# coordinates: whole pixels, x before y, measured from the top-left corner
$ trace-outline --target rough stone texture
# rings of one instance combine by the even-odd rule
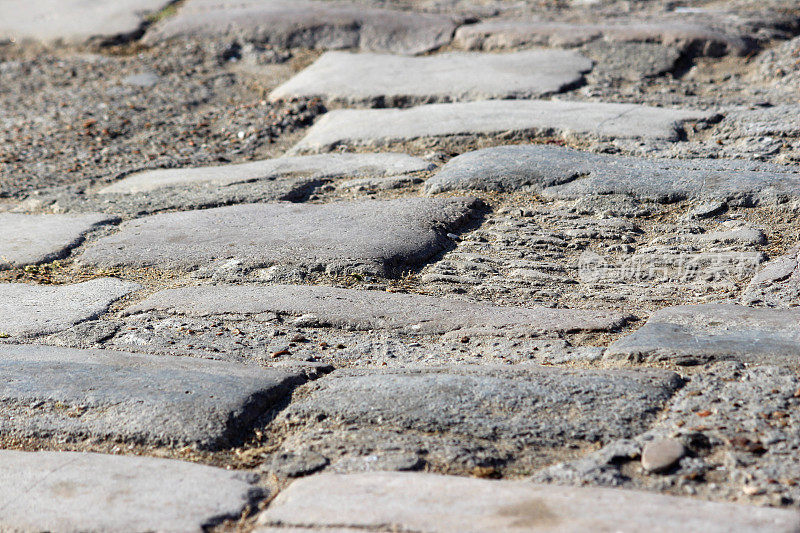
[[[26,452],[2,450],[0,454],[0,474],[4,481],[0,487],[0,529],[11,531],[201,531],[225,518],[237,518],[247,506],[260,496],[261,492],[245,474],[186,462],[144,457],[129,457],[73,452]]]
[[[71,249],[79,245],[87,233],[102,225],[115,221],[114,217],[96,214],[74,215],[28,215],[13,213],[0,213],[0,270],[47,262],[65,257]]]
[[[606,353],[606,358],[619,358],[637,361],[670,361],[687,364],[723,359],[770,364],[796,365],[800,356],[800,310],[758,309],[729,304],[705,304],[707,305],[669,307],[658,311],[651,316],[645,325],[632,334],[612,343]]]
[[[457,135],[485,135],[513,132],[536,135],[578,136],[596,138],[616,138],[676,140],[684,122],[705,120],[713,117],[714,113],[679,109],[656,108],[632,104],[622,104],[533,100],[529,101],[489,101],[424,105],[404,110],[336,110],[323,115],[292,150],[293,152],[326,151],[341,145],[381,146],[391,142],[431,137],[445,137]]]
[[[653,42],[675,47],[683,51],[699,55],[718,56],[732,53],[742,55],[748,52],[752,47],[746,39],[701,25],[689,23],[667,23],[649,22],[616,25],[604,24],[574,24],[555,22],[529,22],[517,20],[489,20],[478,24],[461,26],[456,32],[454,44],[472,50],[492,50],[530,45],[557,46],[576,46],[601,39],[613,42]]]
[[[138,284],[119,280],[114,278],[102,278],[72,285],[52,286],[32,285],[17,283],[0,284],[0,332],[12,336],[35,336],[61,331],[81,322],[95,318],[107,311],[112,302],[142,287]]]
[[[184,357],[149,356],[105,350],[80,350],[58,347],[27,345],[0,345],[0,365],[4,379],[0,386],[0,432],[5,435],[41,437],[66,435],[172,445],[194,444],[202,448],[216,448],[237,440],[255,418],[263,414],[303,379],[302,373]]]
[[[190,0],[180,10],[177,16],[165,20],[149,31],[144,40],[148,45],[170,38],[206,38],[224,35],[233,36],[244,40],[288,48],[298,47],[331,49],[356,48],[372,51],[405,54],[419,54],[438,48],[450,42],[455,28],[453,20],[449,16],[372,8],[354,3],[280,0]]]
[[[384,201],[341,202],[324,205],[256,204],[156,215],[124,223],[117,233],[90,244],[81,257],[81,261],[102,266],[152,266],[164,269],[194,270],[200,267],[217,268],[235,263],[244,269],[283,264],[333,272],[348,269],[361,269],[386,275],[421,263],[447,246],[450,241],[446,231],[457,231],[475,214],[478,203],[473,199],[454,198],[450,199],[403,199]]]
[[[14,1],[3,2],[0,6],[0,40],[9,39],[20,41],[28,39],[56,43],[78,44],[92,40],[98,40],[102,43],[133,38],[140,34],[144,27],[146,15],[160,10],[169,4],[171,0],[38,0],[32,3],[24,5]]]
[[[461,329],[480,329],[501,334],[505,330],[528,333],[547,332],[599,331],[615,329],[625,324],[626,318],[623,314],[588,310],[509,307],[502,307],[464,301],[420,295],[356,290],[317,286],[277,285],[273,286],[204,286],[165,290],[154,294],[142,302],[126,310],[126,314],[153,311],[165,311],[196,317],[230,314],[253,315],[272,313],[295,315],[313,315],[318,324],[360,330],[382,329],[425,334],[441,334]]]
[[[639,492],[610,489],[562,487],[515,481],[496,481],[460,478],[418,473],[381,473],[349,475],[319,475],[294,482],[274,499],[258,521],[265,525],[328,527],[381,528],[427,532],[542,531],[576,532],[591,531],[637,531],[670,532],[679,523],[683,529],[723,533],[757,531],[794,532],[800,517],[796,511],[717,503]]]
[[[310,178],[327,179],[342,177],[377,177],[403,174],[432,169],[432,164],[421,159],[403,154],[388,153],[384,154],[328,154],[312,156],[286,157],[233,165],[195,168],[182,168],[147,171],[133,174],[99,190],[97,194],[129,194],[149,192],[165,188],[195,185],[205,185],[217,187],[295,176],[305,176]]]
[[[428,103],[513,98],[530,98],[560,92],[581,82],[583,74],[592,68],[592,62],[576,52],[556,50],[533,50],[507,54],[447,53],[424,57],[407,57],[379,54],[356,54],[341,52],[328,52],[310,66],[270,93],[271,100],[318,97],[330,103],[358,104],[365,103],[380,107],[411,105]]]
[[[773,203],[781,199],[797,197],[800,186],[800,167],[773,165],[755,162],[708,159],[681,160],[640,158],[590,153],[569,148],[540,145],[517,145],[496,147],[467,153],[454,158],[426,183],[426,192],[433,193],[451,190],[468,190],[511,191],[528,186],[547,197],[563,199],[578,199],[593,195],[623,194],[641,199],[662,202],[672,202],[687,199],[710,199],[746,204],[761,202]]]
[[[528,445],[561,446],[573,441],[593,441],[631,436],[645,427],[682,382],[677,374],[658,370],[645,371],[585,370],[576,371],[533,366],[512,369],[494,366],[466,367],[418,370],[409,369],[380,372],[341,371],[313,384],[309,396],[290,405],[284,415],[290,420],[325,420],[326,425],[349,424],[359,427],[389,428],[435,435],[450,434],[485,441],[510,440]]]
[[[741,299],[742,303],[747,305],[756,304],[765,304],[771,306],[796,306],[800,297],[800,247],[794,247],[787,255],[780,256],[765,264],[762,268],[751,280],[744,292]]]
[[[800,498],[800,487],[794,480],[800,477],[800,466],[792,457],[800,439],[796,431],[800,398],[797,394],[797,368],[779,368],[772,366],[745,367],[742,363],[724,361],[704,367],[676,394],[651,429],[633,439],[623,439],[611,442],[599,450],[576,459],[557,464],[535,473],[532,481],[583,486],[588,484],[663,491],[669,486],[679,494],[691,494],[699,498],[749,502],[760,505],[783,505]],[[674,439],[686,446],[687,454],[674,467],[657,475],[645,474],[638,460],[642,450],[662,439]]]

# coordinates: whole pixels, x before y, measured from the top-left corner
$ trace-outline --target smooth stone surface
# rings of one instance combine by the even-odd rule
[[[752,308],[731,304],[706,304],[669,307],[658,311],[649,318],[646,324],[633,333],[612,343],[605,354],[606,358],[640,361],[667,361],[688,363],[722,359],[758,363],[785,365],[796,365],[800,359],[800,309],[774,309]]]
[[[132,194],[153,191],[164,188],[197,185],[226,186],[264,180],[272,180],[283,177],[300,176],[319,179],[345,177],[375,177],[396,175],[432,169],[433,165],[422,159],[399,153],[386,153],[384,154],[330,154],[294,157],[285,157],[241,164],[209,167],[154,170],[132,174],[119,181],[97,191],[98,194]]]
[[[235,262],[245,269],[263,267],[279,264],[331,272],[359,269],[384,275],[391,275],[405,268],[420,264],[449,245],[448,232],[456,231],[477,214],[478,202],[469,198],[435,199],[413,198],[382,201],[370,200],[319,205],[277,204],[253,204],[196,211],[160,214],[124,223],[117,233],[90,244],[79,260],[84,263],[107,267],[123,265],[142,267],[152,266],[164,269],[194,270],[199,267],[215,268]]]
[[[455,435],[472,439],[503,440],[539,446],[564,446],[576,441],[592,442],[610,438],[626,438],[643,431],[682,382],[678,375],[668,371],[570,370],[529,365],[509,368],[488,365],[381,371],[339,371],[312,384],[308,396],[291,404],[285,412],[286,417],[294,421],[323,421],[328,427],[342,424],[426,434],[441,437]]]
[[[200,532],[226,518],[237,518],[247,505],[255,501],[262,493],[245,474],[182,461],[143,457],[131,457],[73,452],[28,452],[1,450],[0,455],[0,510],[0,529],[14,531],[91,531],[118,532],[127,531]]]
[[[545,197],[563,199],[578,199],[596,195],[620,194],[661,202],[672,202],[687,199],[712,199],[737,203],[775,202],[778,198],[797,197],[800,192],[800,167],[784,166],[736,160],[698,159],[687,160],[642,158],[599,154],[562,147],[543,145],[517,145],[495,147],[466,153],[452,159],[434,176],[427,181],[425,187],[429,193],[457,190],[511,191],[528,186]]]
[[[418,54],[433,50],[450,42],[455,28],[453,20],[445,15],[431,14],[372,8],[367,5],[344,2],[326,2],[299,0],[190,0],[180,8],[178,15],[163,21],[148,32],[144,40],[147,45],[171,38],[206,38],[225,35],[284,48],[317,48],[328,49],[359,48],[363,50],[404,54]]]
[[[295,481],[275,498],[258,520],[264,525],[327,527],[384,528],[391,530],[410,530],[428,533],[473,532],[545,532],[582,533],[588,531],[673,532],[677,523],[687,531],[722,533],[761,531],[794,532],[800,517],[797,511],[711,502],[642,492],[603,488],[583,488],[542,485],[521,481],[494,481],[421,473],[395,473],[380,472],[348,475],[321,474]]]
[[[487,54],[454,52],[422,57],[409,57],[381,54],[328,52],[270,94],[271,100],[318,97],[330,103],[359,104],[363,103],[381,106],[401,106],[427,103],[512,98],[531,98],[560,92],[581,82],[584,73],[592,69],[592,61],[575,52],[559,50],[530,50],[508,54]]]
[[[699,55],[718,56],[733,53],[741,55],[749,51],[751,47],[743,38],[699,24],[671,22],[672,23],[648,22],[615,25],[609,24],[574,24],[558,22],[533,22],[497,19],[460,27],[455,34],[454,44],[470,50],[493,50],[530,45],[551,46],[577,46],[597,40],[616,42],[653,42],[668,46],[673,46],[683,51]]]
[[[174,445],[194,444],[202,448],[214,449],[228,444],[248,430],[248,424],[269,409],[296,385],[304,381],[301,373],[187,357],[142,355],[106,350],[86,350],[34,345],[0,345],[0,399],[1,405],[0,434],[24,437],[76,436],[118,439],[151,444]]]
[[[0,333],[12,336],[33,336],[58,332],[84,321],[94,319],[107,311],[111,303],[128,294],[141,288],[138,284],[113,278],[101,278],[75,284],[58,286],[48,285],[33,285],[18,283],[10,283],[0,284]]]
[[[71,215],[31,215],[11,213],[0,213],[0,270],[48,262],[65,257],[71,249],[81,244],[86,234],[102,225],[117,221],[116,217],[97,214]]]
[[[571,181],[591,170],[582,152],[543,145],[513,145],[488,148],[464,153],[453,158],[425,183],[425,191],[430,194],[459,189],[504,192],[513,191],[527,186],[538,192],[547,187]]]
[[[292,149],[293,153],[316,151],[328,151],[341,145],[351,145],[377,147],[390,143],[430,137],[445,137],[459,135],[485,135],[514,132],[536,135],[579,136],[595,138],[631,138],[676,140],[684,122],[711,118],[713,113],[698,111],[650,107],[632,104],[624,104],[531,100],[525,101],[495,100],[478,102],[431,104],[406,109],[346,110],[335,110],[325,114],[315,123],[304,138]]]
[[[13,0],[0,2],[0,40],[11,39],[18,41],[33,40],[55,43],[79,44],[91,40],[98,39],[102,42],[107,41],[126,40],[134,37],[141,32],[145,23],[147,14],[156,12],[170,4],[170,0],[40,0],[23,4]]]
[[[661,439],[649,442],[645,445],[642,451],[641,462],[644,469],[649,472],[660,472],[668,470],[674,466],[686,453],[686,449],[680,441],[673,439]]]
[[[800,247],[795,247],[786,254],[778,257],[765,264],[762,268],[750,281],[741,298],[741,302],[746,305],[755,304],[764,304],[777,307],[795,306],[800,300]]]
[[[267,312],[294,315],[314,315],[319,324],[359,330],[383,329],[404,331],[409,333],[440,334],[465,328],[480,328],[489,332],[507,330],[534,332],[604,331],[618,328],[625,324],[626,316],[615,312],[568,309],[502,307],[451,299],[420,295],[358,290],[319,286],[279,285],[269,286],[200,286],[160,291],[126,310],[126,314],[153,311],[164,311],[197,317],[225,314],[256,315]]]

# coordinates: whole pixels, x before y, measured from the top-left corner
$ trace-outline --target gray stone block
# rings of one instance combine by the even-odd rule
[[[380,528],[418,531],[427,533],[462,532],[535,532],[556,531],[567,533],[594,531],[647,531],[655,533],[673,532],[676,524],[688,531],[704,531],[716,533],[767,531],[788,533],[796,531],[800,516],[796,511],[712,502],[636,491],[602,488],[583,488],[536,484],[520,481],[492,481],[422,473],[376,473],[345,475],[323,474],[295,481],[274,499],[258,521],[264,525],[327,527]]]
[[[0,2],[0,40],[11,39],[18,41],[33,40],[55,43],[80,44],[93,39],[101,42],[133,38],[142,32],[147,14],[156,12],[170,4],[170,0],[95,0],[88,2],[84,0],[38,0],[23,6],[17,2]]]
[[[207,185],[214,186],[213,190],[218,190],[218,187],[297,176],[320,179],[390,176],[433,169],[432,164],[422,159],[399,153],[385,153],[383,154],[330,154],[295,157],[285,157],[232,165],[192,168],[181,168],[146,171],[132,174],[117,182],[98,190],[96,194],[134,194],[181,186]]]
[[[752,308],[730,304],[705,304],[670,307],[658,311],[649,318],[646,324],[635,332],[612,343],[605,354],[605,358],[629,360],[643,362],[666,361],[689,364],[714,360],[734,360],[742,362],[795,366],[800,360],[800,309],[774,309]]]
[[[558,50],[529,50],[510,54],[489,54],[453,52],[423,57],[404,57],[395,55],[335,52],[326,53],[310,66],[273,91],[270,96],[271,100],[318,97],[330,103],[365,104],[380,106],[401,106],[428,103],[513,98],[531,98],[560,92],[581,82],[584,74],[592,68],[592,61],[575,52]]]
[[[291,152],[296,153],[328,151],[339,146],[347,145],[377,147],[391,143],[433,137],[467,136],[518,133],[534,136],[539,135],[609,139],[646,139],[677,140],[685,122],[706,120],[714,117],[714,113],[682,109],[657,108],[633,104],[531,100],[492,100],[475,102],[433,104],[404,109],[352,110],[334,110],[322,116]]]
[[[307,397],[290,405],[284,413],[287,420],[300,422],[324,420],[326,427],[343,424],[366,428],[379,428],[441,436],[452,435],[496,443],[503,441],[529,446],[563,446],[578,441],[591,442],[612,438],[627,438],[643,431],[682,382],[677,374],[665,371],[571,370],[526,365],[514,368],[489,366],[372,372],[340,371],[314,383]]]
[[[652,42],[675,47],[682,51],[700,55],[717,56],[733,53],[743,55],[751,49],[749,42],[738,34],[715,29],[705,25],[681,22],[649,22],[618,24],[599,23],[595,24],[577,24],[558,22],[509,20],[497,19],[460,27],[455,34],[454,44],[470,50],[493,50],[530,45],[555,46],[576,46],[598,40],[617,42]]]
[[[357,290],[318,286],[277,285],[273,286],[241,286],[203,286],[164,290],[156,293],[140,303],[127,309],[126,314],[155,311],[163,311],[196,317],[230,314],[249,315],[272,313],[295,315],[313,315],[319,324],[358,330],[382,329],[425,334],[441,334],[465,328],[479,329],[495,334],[512,331],[530,334],[541,333],[614,330],[625,324],[626,315],[617,312],[574,309],[503,307],[452,299],[420,295]]]
[[[123,223],[117,233],[90,244],[80,258],[80,262],[107,267],[121,265],[167,269],[192,270],[202,267],[213,269],[235,262],[245,269],[264,267],[277,264],[334,272],[356,269],[390,276],[406,268],[418,265],[445,248],[451,241],[445,234],[458,230],[476,214],[479,204],[476,200],[463,198],[435,199],[412,198],[383,201],[340,202],[323,205],[255,204],[156,215]]]
[[[141,288],[138,284],[113,278],[101,278],[75,284],[58,286],[15,283],[0,284],[0,333],[12,336],[34,336],[59,332],[81,322],[96,318],[108,310],[110,304],[128,294]]]
[[[0,530],[20,532],[46,531],[61,532],[86,531],[120,532],[127,531],[201,532],[227,518],[238,518],[246,507],[262,495],[262,491],[252,484],[252,475],[180,461],[145,457],[130,457],[74,452],[29,452],[2,450],[0,454],[0,510]]]
[[[250,41],[288,48],[319,48],[326,49],[359,48],[363,50],[404,54],[419,54],[438,48],[450,42],[455,28],[455,22],[447,15],[430,14],[375,8],[353,3],[297,0],[191,0],[182,7],[177,15],[163,21],[148,32],[143,41],[148,44],[175,38],[212,38],[216,36],[231,36]]]
[[[770,203],[786,197],[796,197],[800,188],[800,167],[786,166],[737,160],[699,159],[684,160],[670,159],[654,159],[598,154],[561,147],[541,145],[517,145],[495,147],[466,153],[452,159],[433,177],[426,182],[426,192],[433,193],[455,190],[511,191],[526,187],[549,198],[577,199],[595,195],[620,194],[653,201],[668,202],[690,199],[718,200],[746,204],[762,202]]]
[[[105,350],[86,350],[34,345],[0,345],[0,403],[0,434],[24,437],[76,436],[166,445],[196,445],[202,448],[215,449],[233,442],[249,429],[249,424],[272,407],[296,385],[304,381],[303,373],[186,357],[141,355]]]
[[[116,217],[97,214],[71,215],[30,215],[11,213],[0,213],[0,270],[47,262],[65,257],[71,249],[79,245],[87,233],[102,225],[117,221]]]

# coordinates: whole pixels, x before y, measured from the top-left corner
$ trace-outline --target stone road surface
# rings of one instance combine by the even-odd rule
[[[415,532],[547,532],[800,532],[800,10],[795,0],[699,0],[692,2],[601,0],[254,0],[0,2],[0,397],[0,531]]]

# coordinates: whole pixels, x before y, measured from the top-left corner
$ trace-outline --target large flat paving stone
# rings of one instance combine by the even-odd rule
[[[738,33],[719,30],[706,25],[687,22],[637,22],[617,24],[602,23],[594,24],[575,24],[560,22],[496,19],[460,27],[455,34],[454,44],[470,50],[493,50],[530,45],[549,46],[577,46],[599,40],[614,42],[641,42],[656,43],[677,48],[683,52],[699,55],[718,56],[729,54],[743,55],[752,49],[751,44]]]
[[[453,52],[424,57],[407,57],[383,54],[328,52],[307,68],[273,91],[270,96],[272,100],[319,97],[330,103],[400,106],[426,103],[511,98],[530,98],[560,92],[581,82],[584,73],[592,69],[592,61],[575,52],[559,50],[531,50],[508,54],[489,54]]]
[[[587,531],[672,532],[678,523],[688,531],[705,531],[719,533],[760,531],[795,532],[800,518],[797,511],[713,502],[619,489],[565,487],[518,481],[493,481],[423,473],[375,473],[340,475],[322,474],[295,481],[275,498],[259,518],[259,523],[272,526],[349,527],[360,529],[408,530],[428,533],[473,532],[583,532]]]
[[[706,304],[669,307],[658,311],[651,316],[645,325],[632,334],[616,341],[607,350],[606,357],[642,361],[669,361],[683,363],[705,362],[710,360],[727,359],[743,362],[796,366],[800,357],[800,309],[776,309],[752,308],[731,304]]]
[[[466,153],[452,159],[433,177],[426,182],[426,191],[432,193],[455,190],[513,191],[524,187],[552,198],[575,199],[598,195],[618,194],[662,202],[689,199],[709,199],[745,203],[762,201],[770,202],[789,197],[796,197],[800,188],[800,167],[776,165],[755,162],[698,158],[689,160],[643,158],[598,154],[561,147],[541,145],[516,145],[495,147]]]
[[[85,234],[101,226],[115,221],[115,217],[97,214],[71,215],[30,215],[11,213],[0,213],[0,270],[47,262],[65,257],[69,251],[83,242]]]
[[[625,324],[626,316],[617,312],[570,309],[504,307],[430,296],[347,289],[319,286],[280,285],[268,286],[218,286],[214,285],[171,289],[158,292],[136,305],[125,310],[126,314],[155,311],[163,311],[195,317],[204,317],[223,314],[252,315],[271,313],[294,315],[314,315],[319,324],[358,330],[386,329],[412,333],[441,334],[466,328],[480,328],[487,331],[564,332],[613,330]]]
[[[575,136],[592,138],[649,139],[676,140],[685,122],[703,120],[712,117],[712,113],[692,110],[660,108],[631,104],[529,100],[494,100],[490,101],[432,104],[405,109],[335,110],[322,116],[299,143],[291,151],[295,153],[327,151],[342,145],[378,147],[391,143],[433,137],[488,135],[504,133],[521,133],[531,135]]]
[[[469,198],[436,199],[415,198],[380,201],[341,202],[323,205],[273,204],[252,204],[196,211],[160,214],[124,223],[117,233],[90,244],[79,259],[83,262],[103,266],[155,267],[165,269],[193,270],[201,267],[214,268],[233,261],[248,269],[281,264],[313,270],[336,272],[354,269],[388,275],[421,263],[442,250],[451,242],[446,232],[456,231],[477,214],[479,202]]]
[[[90,40],[111,41],[128,39],[136,36],[142,32],[148,14],[156,12],[170,4],[170,0],[38,0],[25,6],[13,1],[0,3],[0,40],[9,39],[18,41],[33,40],[55,43],[79,44]]]
[[[343,424],[365,428],[429,434],[435,437],[458,436],[466,440],[480,440],[485,444],[509,441],[531,446],[563,446],[576,441],[593,442],[610,438],[625,438],[643,430],[682,383],[678,375],[667,371],[568,370],[530,365],[512,368],[487,365],[378,371],[339,371],[312,384],[308,396],[290,405],[284,414],[291,421],[323,421],[327,428]]]
[[[199,532],[228,518],[238,518],[247,506],[259,498],[261,492],[245,474],[181,461],[142,457],[131,457],[72,452],[28,452],[1,450],[0,455],[0,474],[4,482],[0,485],[0,529],[11,531],[50,531],[57,532],[90,531],[116,532],[129,531]]]
[[[58,286],[15,283],[0,284],[0,333],[14,337],[44,335],[64,330],[78,323],[96,318],[105,312],[113,302],[132,292],[141,288],[138,284],[113,278],[102,278],[75,284]]]
[[[90,208],[100,204],[106,211],[145,214],[171,209],[187,210],[237,204],[276,201],[303,201],[323,184],[342,178],[380,179],[392,176],[399,176],[432,169],[435,165],[422,159],[399,153],[367,154],[348,153],[278,158],[233,165],[153,170],[136,173],[100,189],[89,200]],[[81,197],[81,202],[86,203],[86,199]]]
[[[375,8],[348,2],[334,2],[279,0],[190,0],[182,7],[177,15],[163,21],[148,32],[143,41],[149,45],[166,39],[183,38],[201,39],[218,36],[231,36],[248,41],[288,48],[294,47],[331,49],[356,48],[372,51],[405,54],[419,54],[438,48],[450,42],[455,28],[455,22],[448,16]]]
[[[3,377],[0,387],[0,432],[5,435],[32,437],[78,436],[166,445],[192,444],[211,449],[226,445],[248,430],[248,425],[304,379],[301,373],[187,357],[151,356],[105,350],[86,350],[34,345],[1,345],[0,350],[0,373]]]
[[[433,165],[425,160],[404,154],[394,153],[382,154],[329,154],[294,157],[285,157],[233,165],[193,168],[181,168],[146,171],[130,175],[123,179],[99,190],[97,194],[134,194],[150,192],[165,188],[204,185],[215,188],[291,176],[303,176],[315,178],[328,178],[345,177],[349,178],[391,176],[427,170],[431,169]]]

